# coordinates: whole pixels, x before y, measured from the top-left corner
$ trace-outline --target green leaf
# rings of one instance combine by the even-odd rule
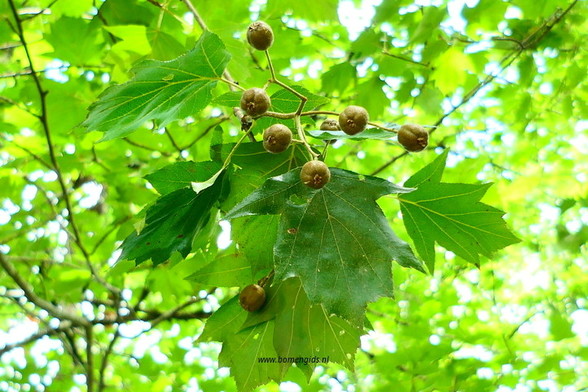
[[[331,168],[331,181],[320,190],[314,190],[302,184],[299,178],[300,169],[293,170],[283,175],[268,180],[227,214],[227,220],[249,215],[281,214],[275,251],[276,279],[283,279],[293,276],[299,276],[312,304],[322,303],[329,312],[353,321],[357,325],[362,325],[365,305],[381,296],[392,296],[391,260],[395,260],[404,266],[424,270],[408,245],[393,233],[376,200],[386,194],[410,192],[409,188],[401,187],[379,178],[359,175],[345,170]]]
[[[206,322],[204,330],[197,340],[199,342],[204,342],[217,341],[221,342],[226,340],[233,335],[238,332],[247,317],[246,313],[239,304],[238,296],[234,296],[213,313],[211,317]]]
[[[178,162],[168,165],[144,177],[146,178],[160,194],[164,195],[172,192],[176,190],[190,186],[192,182],[203,182],[209,179],[220,170],[222,165],[218,162],[214,161],[205,161],[203,162]]]
[[[384,92],[383,89],[385,82],[378,77],[374,77],[357,86],[357,103],[365,108],[370,114],[370,118],[379,118],[385,111],[389,104],[389,101]]]
[[[447,15],[447,11],[445,7],[438,8],[433,6],[429,6],[424,8],[423,16],[418,26],[412,35],[409,43],[415,44],[424,42],[431,38],[431,36],[435,30],[439,27],[440,24]]]
[[[232,157],[231,162],[240,168],[231,177],[232,190],[227,199],[223,203],[223,207],[227,210],[231,208],[240,201],[247,195],[262,184],[265,179],[282,174],[296,167],[301,166],[307,161],[307,153],[303,145],[298,143],[292,145],[285,151],[279,154],[271,154],[264,149],[262,141],[253,143],[244,143],[239,146]],[[234,144],[225,144],[211,147],[214,155],[218,156],[221,161],[224,161],[234,146]]]
[[[239,107],[241,98],[243,94],[241,91],[230,91],[219,96],[213,99],[212,103],[218,105],[230,107]]]
[[[271,110],[280,113],[290,113],[296,111],[300,103],[300,99],[290,91],[285,89],[281,89],[271,95]],[[328,98],[314,94],[305,88],[300,86],[294,85],[292,88],[303,95],[308,98],[304,108],[305,111],[311,110],[331,102]],[[256,129],[264,129],[272,125],[272,124],[281,123],[286,125],[292,129],[295,129],[294,124],[294,120],[285,120],[269,117],[261,117],[256,122]],[[311,121],[306,116],[302,118],[303,123]]]
[[[344,319],[331,314],[321,305],[314,305],[310,303],[299,279],[288,279],[282,282],[279,293],[284,299],[282,311],[277,314],[275,320],[274,343],[277,353],[280,357],[291,358],[312,359],[307,363],[297,363],[297,367],[301,368],[309,379],[318,363],[310,361],[317,360],[339,363],[353,371],[354,367],[354,355],[359,345],[363,329],[352,325]]]
[[[182,188],[160,197],[146,212],[145,225],[139,233],[133,232],[125,239],[122,245],[122,252],[119,259],[135,260],[137,265],[150,258],[155,266],[168,259],[174,251],[178,251],[183,257],[187,256],[191,249],[193,238],[206,224],[210,217],[211,209],[220,197],[224,174],[223,172],[212,186],[197,194],[191,188]]]
[[[550,315],[550,332],[552,336],[555,341],[561,341],[561,340],[574,337],[575,335],[572,329],[572,324],[566,317],[565,313],[560,312],[558,308],[552,305]]]
[[[321,78],[323,91],[330,94],[336,91],[343,93],[350,84],[356,78],[356,68],[347,61],[334,65],[326,72],[322,74]]]
[[[101,94],[98,101],[91,105],[88,116],[83,125],[89,129],[104,132],[103,141],[128,135],[149,120],[157,121],[157,126],[162,127],[171,122],[195,114],[207,106],[211,99],[211,92],[220,78],[230,58],[221,40],[211,32],[204,32],[196,44],[195,48],[184,55],[170,61],[145,60],[131,69],[135,76],[132,80],[124,84],[110,87]]]
[[[413,240],[418,253],[425,261],[430,271],[434,271],[435,253],[434,246],[435,240],[442,246],[475,265],[479,263],[479,253],[489,258],[493,252],[520,241],[508,229],[502,217],[504,212],[479,202],[491,184],[440,183],[448,152],[447,150],[434,161],[415,174],[406,182],[404,186],[416,186],[417,190],[408,194],[399,196],[404,223],[407,231]]]
[[[279,218],[276,216],[251,216],[231,222],[231,235],[236,244],[238,244],[240,253],[244,255],[250,264],[252,274],[254,278],[258,278],[261,273],[266,273],[273,268],[273,247],[276,241],[277,230]]]
[[[210,263],[189,276],[185,279],[208,285],[217,286],[230,287],[245,286],[253,281],[250,264],[242,253],[234,253],[218,257]]]
[[[385,131],[378,128],[368,128],[362,132],[355,135],[349,135],[341,131],[334,131],[312,130],[308,132],[312,137],[323,140],[343,139],[362,140],[366,139],[379,140],[389,140],[394,138],[395,134],[391,132]]]
[[[224,341],[222,350],[219,356],[219,366],[226,366],[231,368],[231,375],[234,377],[240,392],[252,391],[256,387],[267,383],[273,380],[279,382],[281,378],[280,366],[277,362],[273,363],[262,363],[259,358],[276,358],[276,352],[273,346],[273,341],[274,325],[273,321],[268,321],[240,332],[230,337]]]
[[[93,23],[81,18],[76,18],[63,16],[51,25],[51,32],[45,36],[47,40],[54,48],[53,56],[74,65],[89,65],[100,64],[101,59],[100,55],[104,43],[100,31],[98,23]],[[76,36],[76,40],[71,38]]]

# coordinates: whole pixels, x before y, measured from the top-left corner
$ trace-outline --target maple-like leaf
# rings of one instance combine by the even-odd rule
[[[231,367],[231,373],[235,378],[237,383],[250,388],[268,381],[270,376],[278,374],[282,377],[294,362],[310,379],[315,366],[329,362],[338,363],[353,371],[355,353],[359,345],[363,327],[355,326],[343,319],[331,314],[321,305],[311,304],[298,278],[291,278],[283,281],[278,281],[266,288],[266,303],[259,311],[250,313],[243,310],[238,304],[238,296],[234,297],[218,309],[207,322],[203,332],[197,341],[202,342],[216,340],[224,343],[219,361],[221,365]],[[246,363],[242,360],[235,361],[231,358],[248,358]],[[258,359],[269,356],[268,363]],[[277,358],[294,359],[279,362]]]
[[[386,194],[410,192],[411,188],[405,188],[376,177],[362,176],[352,172],[331,168],[331,182],[321,189],[315,190],[303,185],[299,179],[300,167],[283,175],[271,178],[232,209],[227,215],[227,220],[249,215],[281,214],[276,243],[274,247],[276,279],[280,280],[295,276],[299,276],[311,303],[324,305],[327,311],[352,321],[357,325],[362,325],[366,304],[382,296],[392,296],[391,260],[395,260],[404,266],[423,270],[423,266],[413,253],[408,244],[398,238],[392,231],[376,200]]]
[[[300,362],[295,364],[307,375],[308,380],[317,365],[327,361],[341,364],[353,372],[355,352],[359,346],[363,328],[351,324],[347,321],[328,312],[323,305],[310,303],[299,279],[292,278],[280,282],[277,295],[283,296],[282,311],[277,314],[275,320],[274,346],[278,355],[285,358],[308,358],[308,362]]]
[[[104,132],[103,141],[126,136],[148,121],[154,120],[160,128],[173,121],[195,114],[206,107],[212,98],[212,90],[220,79],[225,68],[231,58],[220,38],[211,32],[205,31],[197,42],[194,49],[175,59],[168,61],[144,60],[132,68],[131,72],[135,74],[134,78],[125,84],[110,87],[101,94],[98,101],[90,105],[88,117],[83,123],[90,131],[94,130]]]
[[[168,259],[174,251],[178,251],[183,257],[187,256],[191,249],[193,240],[198,231],[204,227],[210,218],[211,210],[221,195],[224,172],[216,180],[214,184],[198,194],[189,188],[183,188],[176,190],[161,197],[146,211],[145,224],[139,233],[133,232],[125,239],[122,245],[122,252],[118,260],[134,260],[138,264],[149,259],[156,265]]]
[[[425,261],[430,271],[434,271],[435,255],[434,246],[435,242],[471,263],[479,264],[479,254],[489,257],[497,250],[520,241],[510,232],[502,218],[504,212],[481,202],[480,201],[491,184],[476,184],[442,183],[441,179],[448,153],[447,149],[443,154],[411,177],[404,185],[418,188],[413,192],[399,196],[404,224],[419,254]]]

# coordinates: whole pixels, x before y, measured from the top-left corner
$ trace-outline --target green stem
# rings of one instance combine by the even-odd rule
[[[309,153],[311,157],[311,159],[317,159],[319,155],[319,154],[315,153],[310,145],[307,140],[301,125],[301,117],[299,116],[295,116],[294,121],[295,119],[295,126],[300,139],[306,148]]]
[[[224,77],[221,77],[219,80],[227,84],[232,87],[240,90],[243,91],[246,89],[233,81],[228,79]]]
[[[240,138],[237,142],[233,147],[225,159],[223,163],[223,165],[220,171],[226,169],[230,162],[230,161],[236,150],[246,137],[248,136],[250,132],[248,131],[244,133],[243,133]]]

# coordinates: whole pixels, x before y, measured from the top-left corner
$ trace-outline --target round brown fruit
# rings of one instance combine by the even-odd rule
[[[407,151],[414,152],[418,152],[423,150],[428,144],[428,133],[422,126],[414,124],[406,124],[401,126],[400,130],[398,132],[398,141]]]
[[[250,45],[257,50],[264,51],[271,47],[273,43],[274,37],[273,31],[270,26],[266,23],[262,21],[258,21],[249,25],[247,32],[247,39]]]
[[[273,153],[280,153],[286,150],[289,146],[291,142],[292,138],[292,133],[290,129],[286,126],[282,124],[275,124],[264,130],[263,136],[263,145],[266,151]]]
[[[341,130],[337,121],[333,119],[326,119],[321,123],[320,128],[320,130],[334,131]]]
[[[328,167],[324,162],[316,160],[312,160],[303,165],[302,170],[301,168],[300,178],[303,183],[308,186],[315,189],[319,189],[329,182],[331,176],[330,171]]]
[[[245,287],[241,292],[239,296],[239,302],[242,308],[249,312],[253,312],[259,309],[264,305],[266,297],[265,290],[260,286],[256,284],[252,284]]]
[[[270,98],[264,89],[258,88],[252,88],[243,92],[240,103],[240,107],[250,116],[258,116],[264,113],[268,110],[271,105],[271,101]]]
[[[366,109],[359,106],[352,105],[345,108],[343,112],[340,113],[339,118],[339,125],[344,132],[349,135],[354,135],[363,131],[368,123],[368,113]]]

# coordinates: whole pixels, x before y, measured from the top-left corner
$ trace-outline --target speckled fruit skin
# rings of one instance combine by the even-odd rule
[[[249,44],[254,48],[261,51],[264,51],[268,49],[272,46],[274,39],[274,35],[272,30],[270,26],[266,23],[262,21],[258,21],[249,25],[247,32],[247,39]]]
[[[339,126],[346,134],[350,135],[354,135],[359,133],[363,131],[367,125],[369,118],[367,110],[365,108],[358,106],[352,105],[345,108],[343,112],[340,113],[339,118]]]
[[[243,92],[240,103],[240,107],[250,116],[257,116],[261,115],[267,111],[271,105],[271,101],[265,90],[258,88],[252,88]]]
[[[323,161],[313,160],[308,162],[302,167],[300,175],[300,179],[305,185],[315,189],[319,189],[329,182],[331,177],[330,171],[328,167]]]
[[[423,150],[428,144],[428,133],[422,126],[415,124],[406,124],[402,125],[398,133],[398,141],[407,151],[414,152],[418,152]]]
[[[334,131],[341,130],[337,121],[333,119],[326,119],[321,123],[320,128],[320,130]]]
[[[249,312],[253,312],[258,310],[264,305],[266,298],[265,290],[260,286],[256,284],[252,284],[245,287],[241,292],[239,296],[239,303],[243,309]]]
[[[286,126],[282,124],[275,124],[264,130],[263,136],[263,145],[265,150],[271,153],[280,153],[286,150],[290,145],[292,138],[292,133],[290,129]]]

